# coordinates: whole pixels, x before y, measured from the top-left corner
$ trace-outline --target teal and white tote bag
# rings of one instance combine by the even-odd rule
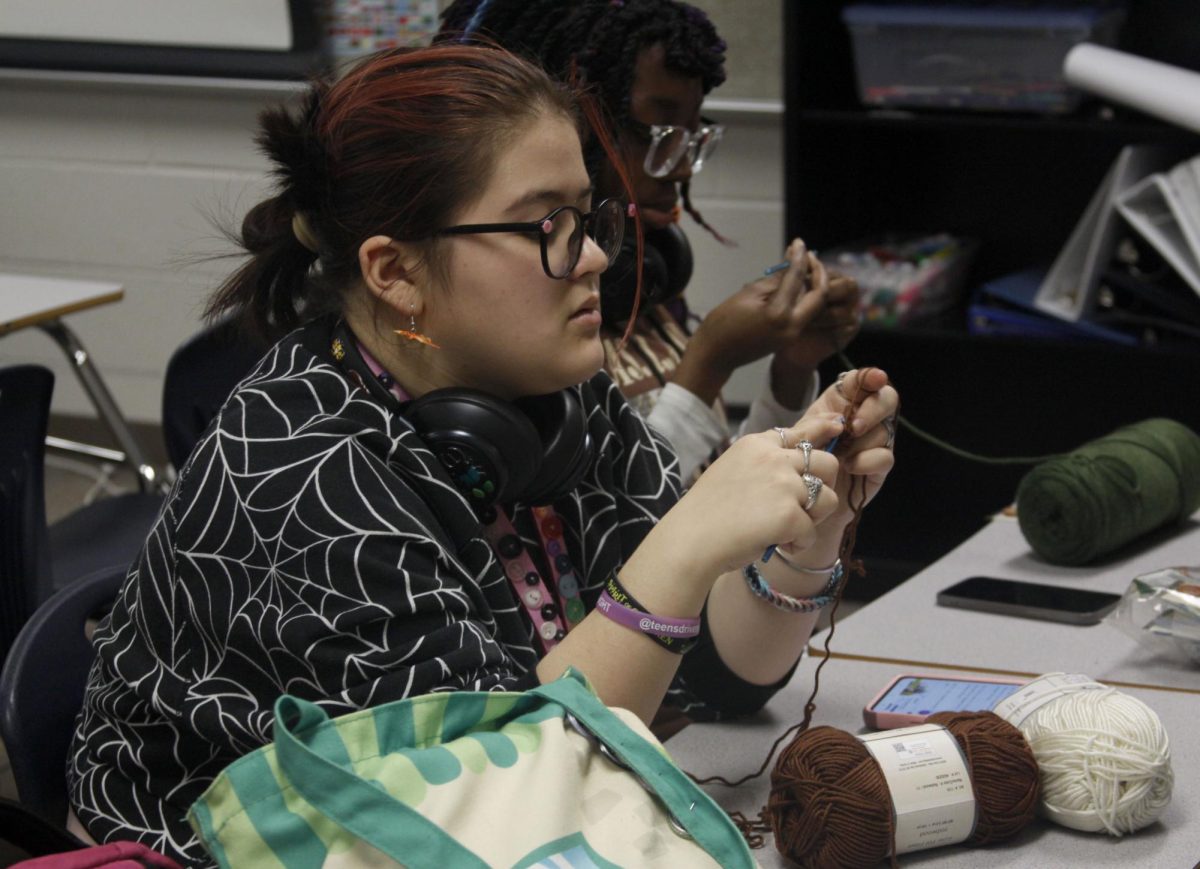
[[[331,719],[316,705],[285,695],[276,703],[275,742],[232,763],[192,807],[188,820],[221,867],[510,867],[754,867],[748,846],[728,816],[671,761],[660,744],[634,714],[602,705],[579,673],[570,670],[562,679],[524,693],[455,692],[424,695]]]

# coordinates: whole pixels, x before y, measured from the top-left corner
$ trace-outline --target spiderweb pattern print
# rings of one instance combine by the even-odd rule
[[[273,702],[284,691],[317,703],[333,715],[433,691],[521,689],[538,659],[531,628],[473,512],[434,457],[406,423],[348,381],[328,355],[330,323],[319,320],[281,341],[233,393],[187,462],[111,613],[95,634],[98,657],[91,671],[68,771],[73,809],[100,841],[132,837],[194,866],[211,862],[184,820],[187,810],[225,765],[271,740]],[[598,458],[576,491],[554,503],[590,609],[608,573],[628,557],[657,520],[679,497],[678,466],[670,447],[630,407],[603,372],[579,388]],[[538,545],[532,512],[519,504],[512,510],[513,523],[531,550]]]

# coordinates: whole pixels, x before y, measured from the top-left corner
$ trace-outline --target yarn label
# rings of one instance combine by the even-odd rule
[[[1019,729],[1027,718],[1040,708],[1062,696],[1085,690],[1105,689],[1105,686],[1082,674],[1049,673],[1033,680],[1008,697],[999,702],[992,711]]]
[[[879,764],[891,794],[895,820],[896,855],[961,842],[970,837],[976,821],[976,801],[966,761],[956,738],[941,725],[923,724],[858,737]]]

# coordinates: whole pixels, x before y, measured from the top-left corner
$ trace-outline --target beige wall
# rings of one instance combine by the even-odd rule
[[[209,224],[206,215],[230,216],[234,222],[267,191],[266,164],[250,144],[257,111],[287,93],[261,85],[220,87],[162,82],[121,83],[19,78],[0,69],[0,271],[120,282],[127,289],[124,302],[70,316],[70,322],[90,351],[126,414],[133,420],[158,422],[162,372],[172,350],[198,328],[203,299],[231,266],[231,261],[196,263],[197,258],[228,249]],[[714,225],[740,245],[724,249],[697,227],[687,229],[696,249],[697,270],[690,292],[694,306],[704,311],[780,257],[783,227],[782,120],[777,105],[728,106],[724,87],[709,110],[730,126],[725,143],[694,185],[695,202]],[[0,339],[0,364],[32,361],[48,365],[59,375],[53,409],[56,413],[88,413],[91,409],[58,350],[42,333],[28,330]],[[758,72],[732,76],[727,93],[778,100],[778,92],[753,93],[768,77]],[[739,0],[701,0],[737,50],[736,23],[726,26],[721,17],[743,7]],[[756,372],[740,375],[731,385],[732,400],[748,401],[757,390]],[[756,18],[780,19],[779,0],[753,0]]]
[[[721,36],[728,43],[726,68],[728,79],[720,90],[721,98],[782,99],[782,54],[783,2],[804,2],[804,0],[688,0],[694,5],[702,9],[709,15]]]
[[[72,315],[67,320],[90,351],[120,405],[132,420],[159,421],[162,373],[171,351],[197,329],[204,296],[228,267],[228,262],[185,266],[183,259],[228,249],[207,222],[205,213],[241,213],[263,195],[265,162],[252,150],[251,132],[264,95],[224,90],[182,90],[160,86],[18,81],[0,78],[0,271],[118,282],[126,287],[124,302]],[[0,365],[29,360],[50,366],[57,374],[54,413],[87,413],[91,408],[56,346],[41,333],[31,329],[0,339]]]

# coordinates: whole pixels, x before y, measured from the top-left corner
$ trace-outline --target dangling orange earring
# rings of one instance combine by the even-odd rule
[[[427,336],[417,331],[414,311],[410,311],[410,328],[407,330],[401,329],[393,330],[396,334],[406,339],[411,340],[436,349],[440,349],[440,346]]]

